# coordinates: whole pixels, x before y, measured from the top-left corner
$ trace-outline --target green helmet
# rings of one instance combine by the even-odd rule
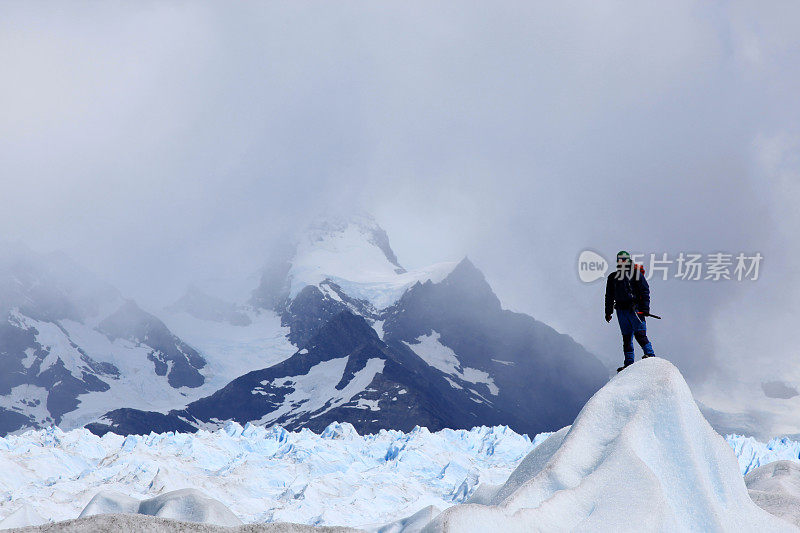
[[[617,258],[618,260],[622,258],[626,260],[630,260],[630,253],[624,250],[622,250],[617,253]]]

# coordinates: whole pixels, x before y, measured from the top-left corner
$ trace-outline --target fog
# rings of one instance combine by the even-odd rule
[[[696,390],[722,401],[730,386],[751,392],[760,381],[771,379],[800,383],[800,366],[791,332],[800,317],[796,233],[800,226],[800,121],[800,40],[797,36],[798,4],[675,2],[665,4],[634,2],[506,3],[436,2],[242,3],[128,2],[3,3],[0,7],[0,62],[2,66],[0,129],[0,239],[22,241],[38,251],[62,250],[150,308],[157,309],[178,297],[192,280],[212,275],[246,275],[258,269],[279,242],[320,212],[368,211],[384,226],[401,263],[408,268],[468,256],[481,268],[507,308],[530,314],[579,340],[611,367],[622,359],[618,328],[603,321],[603,283],[581,284],[576,265],[578,253],[590,247],[611,259],[619,248],[639,252],[762,253],[761,279],[751,282],[652,281],[652,311],[665,317],[648,325],[656,351],[676,362]]]

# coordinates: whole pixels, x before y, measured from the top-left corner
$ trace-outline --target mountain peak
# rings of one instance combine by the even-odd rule
[[[443,287],[457,288],[459,293],[463,299],[467,295],[470,300],[483,303],[492,309],[499,309],[501,305],[499,300],[485,278],[484,274],[465,256],[442,282]]]
[[[377,310],[384,309],[394,304],[406,290],[417,282],[431,280],[438,283],[452,271],[454,263],[442,263],[409,272],[400,265],[390,245],[387,234],[370,215],[357,214],[345,216],[329,216],[317,219],[308,225],[299,238],[292,257],[285,261],[276,261],[277,267],[264,270],[261,284],[254,293],[251,301],[262,307],[275,308],[298,296],[305,287],[318,286],[327,281],[332,282],[351,298],[367,302]]]
[[[462,260],[458,262],[451,275],[455,273],[462,273],[465,275],[477,275],[483,278],[483,274],[480,271],[469,258],[468,256],[464,256]]]
[[[303,231],[297,247],[297,254],[322,246],[329,246],[336,241],[345,241],[336,243],[340,248],[343,244],[349,248],[366,245],[377,248],[391,265],[396,273],[406,272],[404,268],[399,264],[396,256],[390,245],[388,236],[372,215],[364,213],[345,215],[329,215],[318,217],[311,222]]]

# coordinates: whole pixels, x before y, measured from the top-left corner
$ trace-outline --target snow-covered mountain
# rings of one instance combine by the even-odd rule
[[[251,302],[263,308],[274,308],[293,300],[307,287],[317,287],[328,293],[333,286],[338,288],[335,292],[342,293],[375,311],[387,308],[397,301],[406,290],[418,282],[432,281],[439,282],[457,265],[452,262],[439,263],[426,268],[409,271],[402,267],[390,246],[387,234],[369,215],[353,215],[346,217],[325,217],[312,222],[299,236],[294,247],[288,248],[264,269],[259,286],[253,293]]]
[[[57,424],[66,429],[78,427],[95,420],[110,409],[123,407],[165,411],[208,394],[244,372],[263,366],[263,357],[254,365],[245,357],[236,363],[227,364],[218,362],[216,350],[200,350],[177,335],[160,319],[124,297],[113,287],[101,281],[62,253],[38,254],[19,244],[1,244],[0,252],[0,368],[0,434]],[[290,345],[283,333],[273,354],[291,354],[295,349],[279,349]],[[281,331],[279,320],[273,313],[272,320],[266,317],[257,324]]]
[[[418,424],[432,429],[504,424],[531,435],[568,424],[586,400],[607,380],[607,372],[597,359],[572,340],[528,316],[504,310],[480,271],[467,259],[414,270],[402,268],[384,232],[370,216],[326,219],[309,225],[292,246],[278,252],[256,277],[194,283],[179,300],[162,310],[145,310],[62,254],[37,254],[20,245],[3,245],[0,256],[0,361],[6,370],[0,378],[0,434],[57,424],[66,429],[87,425],[95,432],[144,433],[218,426],[226,420],[322,429],[333,421],[350,421],[360,432],[389,428],[409,430]]]
[[[124,298],[112,287],[99,281],[63,254],[38,254],[20,245],[3,245],[0,250],[0,355],[0,433],[53,424],[75,427],[96,418],[112,405],[138,405],[162,408],[182,401],[189,390],[200,387],[206,381],[200,370],[207,364],[201,355],[170,332],[161,321]]]
[[[433,429],[505,424],[530,435],[568,424],[588,398],[607,381],[607,372],[597,359],[570,338],[527,316],[504,310],[482,274],[468,259],[410,271],[400,265],[383,230],[370,218],[364,216],[313,223],[294,247],[267,265],[248,299],[194,287],[168,310],[164,323],[210,360],[220,361],[224,358],[209,353],[223,349],[236,359],[243,350],[236,340],[241,332],[254,329],[252,317],[280,316],[280,331],[274,328],[265,334],[275,344],[281,332],[294,349],[247,354],[248,365],[255,365],[260,355],[263,365],[244,372],[209,396],[163,411],[123,408],[111,410],[89,428],[96,432],[142,433],[171,430],[188,431],[217,426],[226,420],[320,430],[333,421],[351,422],[360,432],[391,428],[408,430],[419,424]]]

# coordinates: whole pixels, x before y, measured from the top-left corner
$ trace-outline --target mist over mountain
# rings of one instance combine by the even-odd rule
[[[8,248],[3,285],[10,296],[2,340],[4,364],[15,371],[6,375],[2,398],[3,432],[56,424],[71,427],[86,425],[95,432],[139,433],[216,427],[225,420],[320,430],[336,420],[350,422],[361,432],[424,426],[434,429],[503,424],[530,435],[564,426],[572,419],[583,404],[607,379],[607,368],[571,338],[526,315],[505,310],[480,271],[469,259],[410,270],[401,266],[385,231],[367,214],[316,220],[305,228],[286,256],[278,256],[260,271],[260,278],[210,285],[190,285],[184,295],[164,309],[147,311],[62,256],[41,255],[22,249]],[[251,284],[249,294],[240,287]]]

